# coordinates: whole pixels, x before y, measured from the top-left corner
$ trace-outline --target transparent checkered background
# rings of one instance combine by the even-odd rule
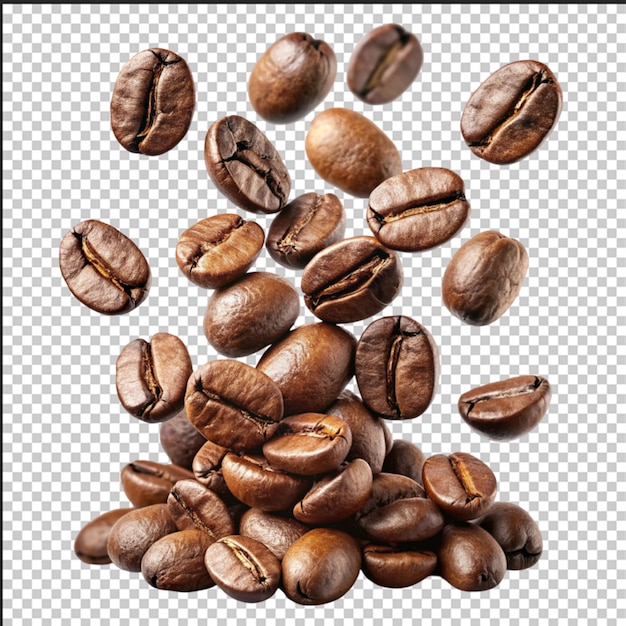
[[[625,262],[625,11],[616,5],[4,5],[3,14],[3,613],[6,624],[157,624],[218,623],[387,624],[615,624],[625,617],[625,459],[624,314]],[[121,348],[132,339],[167,330],[185,340],[196,367],[216,356],[203,337],[201,321],[209,293],[189,283],[179,271],[173,256],[179,233],[200,219],[218,212],[240,212],[215,190],[205,171],[202,149],[207,126],[227,114],[241,114],[256,123],[276,145],[292,173],[293,196],[310,191],[338,193],[348,213],[347,236],[369,233],[364,220],[365,201],[342,194],[318,178],[305,158],[304,138],[314,113],[288,127],[267,124],[254,113],[247,98],[246,80],[258,56],[283,33],[300,30],[326,40],[336,51],[339,72],[333,89],[319,109],[345,105],[370,117],[395,141],[406,169],[439,164],[461,173],[474,212],[462,234],[434,251],[402,255],[406,278],[401,296],[382,313],[410,315],[430,328],[441,349],[439,393],[428,412],[414,421],[390,424],[395,437],[410,438],[428,454],[465,450],[489,463],[499,479],[499,498],[520,503],[539,523],[546,547],[542,560],[530,570],[508,573],[498,588],[484,593],[462,593],[436,577],[402,591],[377,587],[362,576],[343,599],[320,607],[299,607],[281,593],[257,606],[236,602],[218,589],[182,594],[154,590],[137,574],[81,563],[73,554],[73,541],[83,525],[104,511],[128,504],[118,483],[121,466],[138,459],[167,460],[159,445],[158,427],[137,421],[122,410],[114,389],[114,365]],[[471,155],[459,132],[460,115],[471,92],[500,65],[526,57],[543,61],[555,72],[564,91],[564,108],[555,131],[534,155],[508,167],[493,166]],[[187,137],[170,153],[153,158],[127,153],[116,141],[109,127],[109,101],[118,71],[135,52],[156,46],[172,49],[188,60],[197,86],[197,109]],[[71,297],[58,268],[58,241],[73,225],[89,217],[108,222],[130,236],[145,253],[154,272],[151,293],[139,309],[121,318],[97,315]],[[441,304],[441,279],[449,259],[464,241],[489,228],[520,240],[528,249],[531,264],[518,300],[498,322],[478,329],[461,324]],[[535,431],[510,443],[490,443],[468,429],[455,410],[458,395],[471,387],[526,372],[546,375],[555,389],[549,412]],[[353,47],[369,29],[390,21],[400,23],[420,37],[425,53],[425,65],[412,87],[393,103],[375,108],[357,101],[345,86],[346,68]],[[300,273],[277,266],[264,251],[255,265],[299,282]],[[359,335],[369,320],[346,326]],[[268,228],[271,217],[246,215]],[[304,309],[298,324],[315,320]]]

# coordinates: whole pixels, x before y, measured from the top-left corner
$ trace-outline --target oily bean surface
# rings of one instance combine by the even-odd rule
[[[384,587],[397,588],[409,587],[418,583],[434,573],[437,566],[437,557],[434,552],[424,549],[420,550],[408,547],[384,545],[372,543],[364,546],[362,570],[366,577],[375,583]]]
[[[107,542],[110,531],[115,522],[126,514],[135,509],[131,508],[118,508],[104,513],[92,520],[83,527],[75,538],[74,545],[74,551],[77,557],[85,563],[90,564],[103,565],[112,563],[107,551]]]
[[[387,454],[384,461],[382,471],[388,473],[397,474],[409,477],[419,484],[423,486],[422,473],[423,466],[426,458],[421,449],[411,441],[400,439],[393,440],[391,449]]]
[[[138,460],[123,466],[121,473],[121,481],[125,495],[134,506],[138,508],[160,503],[165,503],[174,484],[180,480],[189,479],[194,477],[193,473],[185,468],[172,464],[163,464],[146,460]]]
[[[191,423],[188,418],[184,409],[172,418],[161,424],[159,432],[159,439],[162,448],[173,464],[177,465],[186,469],[192,470],[192,466],[194,457],[204,444],[207,441]]]

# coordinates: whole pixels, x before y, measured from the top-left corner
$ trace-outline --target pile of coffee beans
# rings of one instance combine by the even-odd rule
[[[464,592],[497,587],[507,571],[532,567],[542,555],[542,536],[534,520],[516,504],[497,500],[497,478],[485,462],[461,450],[427,457],[415,443],[393,437],[387,421],[415,419],[427,411],[436,393],[440,369],[438,345],[428,329],[407,315],[374,318],[358,338],[344,325],[376,316],[400,294],[404,280],[400,253],[424,252],[459,235],[471,215],[463,178],[445,167],[423,167],[403,172],[401,156],[392,141],[366,116],[344,108],[329,108],[312,118],[304,147],[312,167],[323,180],[348,194],[369,199],[363,222],[372,233],[345,238],[346,214],[341,200],[332,193],[307,192],[289,201],[292,186],[289,168],[263,131],[242,116],[230,115],[212,123],[206,135],[203,153],[208,176],[224,197],[243,212],[273,217],[267,233],[262,226],[235,213],[208,216],[181,233],[173,255],[184,277],[211,292],[202,325],[207,340],[220,357],[194,366],[184,342],[166,331],[123,345],[116,363],[116,390],[121,405],[133,418],[160,425],[160,444],[172,463],[136,460],[122,468],[120,480],[131,506],[107,512],[85,525],[75,538],[75,554],[86,564],[108,564],[143,575],[149,586],[185,593],[217,586],[238,601],[261,602],[280,590],[297,604],[322,604],[341,598],[361,574],[383,587],[408,587],[436,574]],[[461,122],[462,135],[475,155],[497,165],[527,157],[547,137],[559,118],[562,96],[556,77],[537,61],[515,61],[495,72],[469,98]],[[167,49],[138,52],[121,70],[111,98],[112,133],[126,150],[150,156],[166,153],[185,137],[195,109],[194,82],[186,60]],[[86,306],[107,316],[129,312],[146,300],[152,275],[141,249],[113,226],[91,218],[73,227],[60,242],[60,270],[72,294]],[[247,94],[256,113],[271,124],[287,124],[303,118],[323,102],[335,83],[338,61],[329,45],[304,33],[287,33],[266,50],[251,72]],[[528,269],[528,253],[521,243],[496,231],[481,232],[460,247],[446,269],[442,286],[443,302],[452,315],[471,325],[491,325],[514,304]],[[375,27],[355,48],[347,70],[348,89],[369,106],[393,101],[411,86],[423,64],[423,51],[417,37],[397,24]],[[534,430],[548,409],[551,392],[548,380],[532,373],[467,390],[457,401],[461,419],[483,436],[502,442]],[[252,270],[264,246],[275,263],[301,271],[299,286],[272,272]],[[304,306],[319,320],[293,328]],[[236,359],[261,353],[255,366]],[[354,379],[359,394],[346,389]]]

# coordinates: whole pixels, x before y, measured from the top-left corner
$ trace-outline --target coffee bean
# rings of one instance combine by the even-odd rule
[[[386,24],[369,31],[355,47],[350,59],[347,71],[347,84],[352,93],[361,100],[373,105],[387,103],[397,98],[413,83],[423,65],[423,51],[418,38],[398,24]]]
[[[121,474],[121,482],[126,496],[135,507],[143,507],[160,503],[165,503],[173,486],[178,480],[193,479],[193,473],[186,469],[172,464],[163,464],[146,460],[138,460],[123,467]]]
[[[355,359],[355,374],[358,387],[364,402],[372,412],[388,419],[411,419],[422,415],[430,405],[434,396],[439,376],[439,351],[434,339],[428,330],[416,321],[405,316],[393,316],[380,318],[369,324],[358,341]]]
[[[233,497],[225,483],[221,469],[222,460],[230,450],[211,441],[206,441],[197,453],[193,460],[192,467],[196,480],[210,489],[226,502],[230,502]]]
[[[191,282],[201,287],[212,289],[225,286],[245,274],[257,258],[263,246],[265,235],[263,229],[255,222],[245,220],[235,214],[219,214],[201,220],[183,232],[179,238],[176,248],[176,260],[180,269]]]
[[[307,33],[296,32],[284,35],[271,45],[257,61],[250,74],[248,85],[248,91],[250,102],[257,113],[264,119],[277,124],[287,124],[303,118],[324,100],[332,87],[336,76],[337,64],[335,54],[329,45],[323,41],[315,39]]]
[[[395,588],[403,588],[417,584],[432,574],[437,566],[437,557],[434,552],[424,549],[420,550],[401,546],[394,546],[375,544],[364,545],[362,570],[366,577],[375,583],[384,587]]]
[[[279,340],[286,334],[300,314],[300,298],[298,293],[288,280],[269,272],[251,272],[228,285],[215,290],[209,299],[203,322],[204,334],[211,345],[222,355],[234,358],[249,355]]]
[[[365,319],[382,311],[401,291],[403,280],[402,264],[396,252],[386,249],[372,236],[357,236],[337,242],[318,253],[309,263],[303,272],[301,284],[306,306],[317,317],[330,323],[347,323]]]
[[[367,222],[371,230],[381,243],[391,249],[412,252],[417,252],[433,248],[446,242],[459,233],[466,223],[470,214],[470,205],[465,196],[463,180],[455,173],[445,168],[433,167],[425,167],[408,171],[387,179],[374,189],[370,194],[367,212]]]
[[[167,421],[161,424],[159,434],[160,443],[162,448],[173,464],[191,470],[194,457],[204,444],[206,440],[191,423],[188,418],[184,409],[180,413]]]
[[[60,244],[59,259],[60,270],[65,281],[72,294],[84,305],[97,312],[108,315],[113,315],[126,313],[138,307],[147,297],[151,284],[151,272],[145,257],[139,248],[126,236],[112,226],[96,220],[87,220],[78,224],[64,236]]]
[[[419,447],[410,441],[399,439],[393,441],[391,450],[386,455],[383,466],[382,471],[388,473],[397,474],[409,477],[421,485],[423,485],[422,476],[422,470],[426,457]]]
[[[185,60],[173,52],[159,48],[140,51],[122,67],[115,84],[110,105],[111,127],[118,142],[128,151],[151,156],[163,154],[177,145],[187,132],[191,123],[195,107],[195,92],[192,74]]]
[[[342,201],[333,194],[306,193],[294,199],[274,218],[268,232],[266,247],[271,257],[278,263],[288,268],[303,269],[316,253],[344,237],[346,217]]]
[[[496,71],[483,82],[470,97],[464,109],[461,120],[461,132],[470,149],[477,156],[494,164],[508,164],[516,162],[532,153],[550,133],[558,121],[562,107],[562,90],[555,76],[547,66],[535,60],[523,60],[507,64]]]
[[[77,557],[83,562],[89,564],[103,565],[112,563],[107,551],[107,542],[110,531],[115,522],[134,509],[132,508],[120,508],[103,513],[92,520],[83,527],[75,538],[74,545],[74,551]]]
[[[423,484],[429,498],[433,500],[451,519],[462,521],[473,520],[487,512],[495,499],[497,488],[497,481],[491,469],[479,459],[467,453],[461,452],[456,452],[449,455],[437,454],[426,459],[423,468]]]
[[[305,148],[308,159],[319,176],[332,185],[353,196],[366,198],[383,181],[402,172],[402,160],[396,147],[389,137],[373,122],[359,113],[343,108],[332,108],[319,113],[311,123],[305,141]]]
[[[122,406],[134,417],[148,423],[162,422],[172,418],[184,408],[184,399],[187,382],[194,369],[186,345],[177,337],[168,333],[156,333],[149,342],[142,339],[135,339],[123,348],[116,361],[116,390]]]
[[[465,243],[455,254],[445,270],[442,286],[443,303],[453,315],[468,324],[476,326],[488,325],[500,318],[510,307],[518,295],[528,268],[528,255],[522,244],[495,231],[485,231],[475,236]]]
[[[239,116],[233,115],[214,122],[207,132],[204,148],[205,163],[209,176],[219,191],[239,208],[258,214],[269,214],[278,212],[286,205],[291,187],[290,175],[277,151],[267,138],[254,124]]]

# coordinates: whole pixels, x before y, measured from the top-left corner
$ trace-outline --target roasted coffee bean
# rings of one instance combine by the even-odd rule
[[[464,109],[461,120],[461,131],[465,141],[476,156],[496,164],[508,164],[516,162],[532,153],[550,133],[558,121],[562,107],[562,90],[555,76],[547,66],[535,60],[523,60],[507,64],[496,71],[483,82],[470,97]]]
[[[361,565],[361,552],[358,542],[348,534],[340,530],[325,528],[315,528],[300,538],[289,548],[282,561],[282,587],[286,596],[296,603],[303,605],[319,605],[337,600],[348,592],[358,577]]]
[[[387,454],[385,458],[382,470],[383,472],[407,476],[423,486],[422,475],[423,466],[426,458],[424,454],[418,446],[407,440],[397,439],[393,441],[391,449]]]
[[[438,562],[438,572],[449,584],[458,589],[466,591],[484,591],[495,587],[503,580],[507,567],[506,559],[502,549],[493,537],[486,531],[477,525],[466,522],[460,522],[455,524],[446,525],[443,530],[437,554]]]
[[[503,315],[517,298],[528,268],[528,255],[522,244],[495,231],[485,231],[475,236],[465,243],[455,254],[445,270],[442,287],[443,302],[451,313],[467,324],[478,326],[491,324]]]
[[[107,542],[107,552],[112,563],[121,569],[134,572],[140,572],[142,558],[151,545],[163,537],[178,530],[165,503],[160,503],[131,511],[116,521],[110,530]]]
[[[375,583],[384,587],[395,588],[402,588],[415,585],[434,573],[437,566],[437,557],[434,552],[424,549],[416,549],[411,547],[368,544],[363,547],[363,559],[362,570],[366,577]]]
[[[461,452],[456,452],[449,455],[437,454],[426,459],[423,468],[423,484],[428,496],[452,519],[462,521],[473,520],[486,513],[494,502],[497,490],[497,481],[491,469],[479,459],[467,453]]]
[[[226,502],[230,502],[233,497],[225,483],[221,469],[222,460],[230,450],[211,441],[206,441],[194,457],[192,467],[196,480],[210,489]]]
[[[352,93],[361,100],[373,105],[387,103],[399,97],[413,82],[419,73],[423,63],[423,50],[417,37],[397,24],[385,24],[370,31],[355,47],[350,59],[347,71],[347,84]]]
[[[190,592],[209,588],[214,586],[214,581],[207,571],[204,560],[206,552],[215,541],[213,537],[198,529],[187,529],[164,536],[149,547],[141,561],[141,571],[146,581],[153,587],[164,590],[183,592]]]
[[[391,249],[412,252],[418,252],[439,246],[458,234],[468,220],[470,213],[470,205],[465,196],[463,180],[455,173],[445,168],[433,167],[424,167],[405,172],[386,180],[373,190],[369,197],[367,213],[367,222],[372,232],[381,243]]]
[[[87,220],[78,224],[64,236],[60,244],[59,257],[60,270],[65,281],[72,294],[84,305],[97,312],[108,315],[113,315],[126,313],[138,307],[147,297],[151,284],[151,271],[144,255],[132,240],[112,226],[96,220]]]
[[[232,283],[213,292],[208,302],[203,324],[204,334],[211,345],[221,354],[233,358],[249,355],[279,340],[286,334],[300,314],[300,298],[298,293],[288,280],[272,273],[259,271],[246,274]]]
[[[205,559],[205,568],[219,587],[230,596],[240,601],[250,603],[263,601],[271,597],[277,590],[279,585],[281,572],[281,564],[277,557],[262,543],[249,537],[238,535],[233,535],[223,538],[213,544],[206,550]]]
[[[319,104],[323,101],[328,94],[336,78],[337,66],[336,57],[331,47],[322,40],[315,39],[307,33],[296,32],[284,35],[269,47],[258,60],[253,68],[249,78],[248,91],[250,102],[257,113],[264,119],[273,123],[282,124],[290,123],[303,118]]]
[[[324,323],[304,324],[294,329],[284,338],[267,349],[257,364],[257,369],[271,378],[280,389],[284,402],[285,415],[309,412],[323,412],[338,396],[353,376],[356,339],[349,331],[335,325]]]
[[[89,564],[103,565],[112,563],[107,551],[107,543],[109,534],[112,527],[119,519],[134,509],[132,508],[119,508],[102,514],[92,520],[83,527],[78,534],[74,542],[74,551],[77,557],[82,561]]]
[[[133,505],[139,508],[160,503],[165,503],[174,484],[180,480],[194,478],[193,473],[186,469],[172,464],[163,464],[146,460],[138,460],[124,466],[121,472],[121,482],[126,496]]]
[[[542,377],[531,375],[525,375],[487,384],[464,393],[459,399],[458,406],[462,418],[475,430],[491,439],[500,440],[509,440],[522,436],[535,428],[547,411],[551,397],[551,389],[548,380]]]
[[[291,188],[291,180],[282,158],[267,138],[254,124],[239,116],[233,115],[214,122],[207,132],[204,148],[205,163],[209,176],[219,191],[238,207],[259,214],[269,214],[278,212],[286,205]]]
[[[539,561],[543,548],[543,543],[541,533],[536,523],[528,513],[517,504],[504,502],[495,502],[485,515],[477,519],[476,523],[492,535],[504,551],[508,570],[520,570],[530,568]]]
[[[365,319],[382,311],[401,291],[403,280],[403,270],[401,261],[396,252],[386,249],[372,236],[356,236],[338,242],[319,252],[307,265],[302,276],[301,286],[306,306],[317,317],[330,323],[347,323]]]
[[[192,470],[193,460],[206,441],[199,431],[192,425],[184,409],[171,419],[161,424],[159,434],[160,443],[162,448],[173,464],[177,465],[186,469]]]
[[[183,232],[179,238],[176,248],[176,261],[183,274],[193,283],[201,287],[214,289],[225,286],[245,274],[257,258],[263,246],[265,235],[263,229],[255,222],[247,221],[235,214],[219,214],[201,220]]]
[[[238,451],[252,449],[261,445],[272,436],[283,416],[283,401],[280,388],[263,372],[245,363],[228,359],[222,359],[209,362],[194,372],[188,382],[185,403],[188,416],[193,425],[208,439],[219,445]]]
[[[311,122],[305,141],[305,148],[308,159],[319,176],[332,185],[353,196],[366,198],[383,181],[402,172],[402,160],[396,147],[389,137],[375,124],[369,119],[357,112],[343,108],[332,108],[319,113]]]
[[[273,220],[268,232],[266,247],[271,257],[280,264],[288,268],[303,269],[316,253],[343,238],[345,233],[346,214],[342,202],[333,194],[320,195],[312,192],[299,196],[289,203]]]
[[[185,60],[173,52],[158,47],[139,52],[122,67],[115,84],[110,105],[111,127],[118,142],[128,151],[153,156],[162,154],[174,148],[186,134],[191,123],[195,107],[195,92],[192,74]]]
[[[187,382],[194,369],[186,345],[177,337],[168,333],[157,333],[148,341],[136,338],[123,348],[116,361],[116,388],[118,397],[123,407],[136,418],[148,423],[162,422],[172,418],[184,408],[184,399]]]
[[[391,316],[378,319],[368,325],[358,341],[355,358],[355,371],[356,381],[364,403],[374,413],[388,419],[411,419],[422,415],[430,405],[434,396],[439,376],[439,351],[434,339],[426,328],[414,320],[405,316]]]

